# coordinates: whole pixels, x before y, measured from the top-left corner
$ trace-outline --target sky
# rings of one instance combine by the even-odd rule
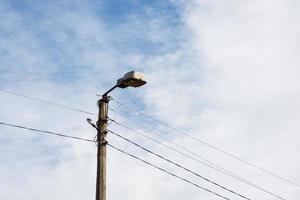
[[[96,121],[96,116],[65,109],[7,93],[12,92],[96,113],[98,96],[110,88],[124,73],[134,70],[144,72],[148,83],[140,88],[117,89],[111,94],[114,99],[110,104],[109,117],[142,133],[193,157],[202,158],[276,195],[288,200],[299,200],[300,188],[248,165],[179,133],[157,122],[158,120],[235,156],[300,185],[300,162],[299,158],[300,128],[300,55],[300,2],[295,0],[176,0],[145,1],[137,0],[92,0],[36,1],[0,0],[0,121],[94,140],[96,132],[85,120],[89,117]],[[0,199],[15,200],[36,200],[95,199],[96,155],[96,144],[36,133],[0,125]],[[116,200],[121,198],[130,200],[201,199],[214,200],[219,198],[112,149],[108,147],[107,180],[107,199]],[[210,179],[254,200],[274,200],[278,198],[268,193],[248,185],[155,143],[115,123],[111,123],[108,128]],[[241,198],[187,173],[109,134],[108,142],[185,178],[234,200]],[[179,145],[195,154],[184,151],[173,144]],[[147,118],[139,112],[152,116]]]

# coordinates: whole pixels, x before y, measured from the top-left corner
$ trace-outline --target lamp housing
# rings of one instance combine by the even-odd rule
[[[117,86],[121,88],[134,87],[139,87],[145,84],[146,84],[145,77],[143,73],[135,71],[133,71],[126,73],[122,78],[117,81]]]

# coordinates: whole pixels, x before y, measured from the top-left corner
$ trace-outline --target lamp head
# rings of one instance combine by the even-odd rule
[[[92,119],[88,118],[86,119],[89,124],[92,125],[93,125],[93,123]]]
[[[133,71],[126,73],[122,78],[117,81],[117,86],[121,88],[132,87],[139,87],[145,84],[146,84],[145,77],[143,73],[135,71]]]

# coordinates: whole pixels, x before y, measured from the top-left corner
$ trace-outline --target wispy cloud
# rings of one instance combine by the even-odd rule
[[[155,3],[136,1],[125,3],[121,1],[51,1],[43,3],[4,1],[0,2],[0,14],[2,21],[0,25],[0,87],[33,96],[91,111],[97,112],[95,93],[101,93],[111,86],[126,71],[136,69],[146,72],[148,84],[142,89],[119,91],[113,94],[117,99],[147,112],[164,121],[225,150],[299,183],[299,162],[295,156],[299,150],[298,123],[299,93],[299,44],[299,4],[295,1],[274,1],[264,0],[247,2],[233,1],[187,1]],[[94,198],[95,166],[95,149],[93,145],[46,136],[0,127],[0,175],[1,199],[83,199]],[[196,199],[213,197],[115,152],[109,149],[108,186],[109,198],[148,199]],[[95,132],[85,121],[86,115],[49,106],[1,93],[0,108],[0,120],[91,138],[95,137]],[[299,192],[296,188],[179,135],[144,118],[138,117],[112,102],[111,106],[125,115],[121,117],[114,113],[110,115],[121,121],[127,118],[140,121],[153,131],[158,130],[173,141],[183,145],[221,166],[288,199],[297,199]],[[254,199],[272,199],[268,195],[181,157],[163,148],[132,135],[129,131],[112,124],[110,127],[154,149],[223,184],[234,188]],[[223,192],[159,161],[111,137],[111,143],[119,145],[171,170],[179,173],[204,186]],[[155,137],[153,133],[144,132]]]

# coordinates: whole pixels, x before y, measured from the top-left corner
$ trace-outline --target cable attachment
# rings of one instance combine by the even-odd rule
[[[98,106],[99,106],[101,102],[108,103],[110,103],[108,102],[114,99],[110,96],[103,95],[101,99],[97,101]]]
[[[106,131],[103,131],[102,134],[104,134],[106,136],[108,133],[107,129]]]
[[[112,119],[108,117],[107,119],[108,121],[107,126],[109,126],[115,121],[113,120]]]
[[[95,147],[96,146],[98,146],[98,135],[95,135],[94,140]]]
[[[114,100],[112,96],[109,96],[107,97],[109,101],[110,101]]]
[[[108,141],[106,140],[102,142],[102,145],[107,145],[108,143]]]
[[[99,119],[101,120],[96,122],[97,126],[97,130],[100,126],[100,123],[104,123],[107,124],[109,120],[107,117],[103,119]]]

